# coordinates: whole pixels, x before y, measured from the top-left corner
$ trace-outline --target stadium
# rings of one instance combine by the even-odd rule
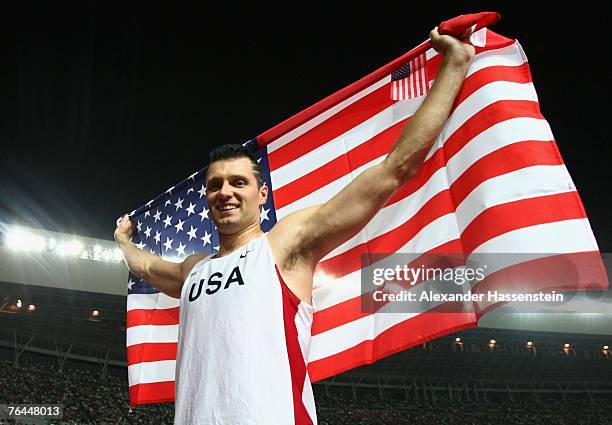
[[[367,425],[408,424],[612,424],[612,344],[611,237],[609,99],[606,15],[577,7],[536,10],[533,4],[477,2],[466,5],[383,2],[267,5],[220,3],[186,6],[164,2],[81,2],[56,4],[28,1],[7,4],[4,26],[9,30],[0,73],[0,282],[0,424],[170,424],[174,423]],[[230,144],[244,153],[216,160],[251,162],[246,175],[216,167],[223,188],[209,188],[210,152]],[[233,231],[220,232],[219,217],[248,217],[252,238],[232,246]],[[173,287],[164,292],[144,276],[152,264],[170,271]],[[314,262],[307,279],[284,280],[298,253]],[[293,247],[280,263],[267,239],[276,225],[282,247]],[[179,359],[181,343],[196,347],[190,363]],[[212,256],[183,271],[183,260],[207,254]],[[369,204],[369,222],[354,219]],[[262,282],[268,285],[258,292],[239,292]],[[319,211],[294,223],[296,212]],[[223,269],[200,272],[215,260]],[[176,282],[185,288],[180,310]],[[250,256],[255,238],[265,247]],[[425,102],[439,86],[446,94]],[[180,382],[192,382],[187,390],[174,392]],[[384,202],[378,192],[393,186]],[[178,338],[188,324],[191,338]],[[169,281],[152,272],[157,285]]]
[[[597,293],[598,313],[558,311],[520,313],[511,303],[484,317],[476,327],[434,339],[366,366],[360,367],[314,384],[319,424],[395,424],[399,423],[484,424],[500,422],[507,424],[608,424],[611,412],[612,386],[611,298],[609,293]],[[5,230],[1,253],[1,282],[0,338],[2,367],[1,404],[15,403],[60,404],[64,405],[64,419],[48,423],[172,424],[174,413],[173,402],[130,407],[127,383],[125,288],[127,272],[113,242],[15,226]]]

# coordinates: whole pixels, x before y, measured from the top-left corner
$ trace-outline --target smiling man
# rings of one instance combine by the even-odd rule
[[[450,112],[474,53],[474,47],[449,36],[440,36],[436,28],[430,34],[432,46],[444,56],[436,81],[422,105],[400,134],[391,151],[383,162],[365,171],[325,204],[295,212],[281,220],[265,235],[260,228],[259,212],[268,195],[268,189],[262,182],[258,164],[250,152],[240,145],[227,145],[213,150],[207,176],[207,202],[219,233],[220,247],[218,254],[207,257],[201,254],[192,255],[181,263],[171,263],[137,248],[130,242],[133,226],[126,215],[115,232],[115,238],[131,271],[168,295],[181,299],[179,338],[176,368],[175,424],[316,424],[314,398],[306,369],[313,312],[311,301],[313,274],[319,260],[361,230],[403,184],[415,175],[426,153],[439,134]]]

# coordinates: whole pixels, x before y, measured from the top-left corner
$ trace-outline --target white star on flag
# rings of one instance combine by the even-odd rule
[[[168,215],[167,216],[165,220],[163,220],[163,221],[165,225],[165,227],[163,228],[169,227],[171,224],[172,217]]]
[[[185,256],[185,254],[184,250],[186,246],[181,243],[179,243],[179,247],[176,249],[177,253],[181,256]]]
[[[260,223],[261,223],[265,220],[269,220],[268,214],[270,210],[271,209],[267,209],[263,208],[262,209],[260,213]]]
[[[142,224],[139,220],[137,226],[138,232],[142,231],[141,226],[142,228]]]
[[[196,233],[198,229],[193,227],[194,226],[190,226],[191,228],[192,229],[188,232],[186,233],[189,235],[189,239],[191,242],[191,239],[196,238]]]
[[[194,210],[196,206],[194,203],[193,205],[190,201],[190,204],[188,208],[186,208],[186,210],[188,213],[188,217],[193,214],[195,214],[195,212]]]
[[[151,237],[150,236],[150,235],[152,228],[151,229],[148,225],[147,228],[144,232],[147,238]]]
[[[198,192],[200,195],[200,199],[204,196],[206,195],[206,188],[203,184],[201,188]]]
[[[149,216],[150,216],[150,211],[146,211],[144,215],[145,218]]]
[[[154,240],[155,238],[157,244],[161,243],[160,242],[161,233],[158,231],[156,231],[156,233],[154,237]]]
[[[161,212],[158,210],[156,210],[156,214],[154,214],[154,216],[155,222],[159,221],[161,216]]]
[[[137,282],[132,281],[130,277],[129,279],[128,284],[128,289],[131,290],[133,285]]]
[[[171,203],[171,202],[168,198],[168,201],[167,199],[164,205],[164,207],[170,205]]]
[[[208,219],[208,213],[209,211],[205,206],[202,211],[197,215],[200,215],[201,217],[201,222],[202,222],[206,219]]]
[[[211,244],[211,236],[213,235],[209,234],[205,229],[205,233],[203,237],[199,239],[203,240],[203,245]]]
[[[145,246],[146,245],[142,242],[138,242],[140,243],[136,244],[136,248],[137,247],[141,250],[143,250]]]
[[[184,223],[185,222],[179,219],[178,223],[174,226],[176,229],[176,230],[177,235],[179,231],[183,231],[183,227],[182,227]]]
[[[181,208],[183,208],[182,204],[184,200],[183,200],[179,197],[177,202],[174,204],[176,207],[176,211],[177,211]]]
[[[172,244],[173,240],[172,240],[168,237],[167,236],[167,241],[163,244],[166,249],[166,251],[172,249]]]

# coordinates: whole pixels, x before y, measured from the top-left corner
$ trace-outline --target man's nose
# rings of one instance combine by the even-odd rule
[[[231,198],[233,194],[231,186],[228,182],[224,182],[219,191],[219,196],[220,196],[225,199],[230,198]]]

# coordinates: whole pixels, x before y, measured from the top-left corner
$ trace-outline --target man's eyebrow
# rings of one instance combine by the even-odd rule
[[[238,174],[234,174],[227,177],[231,180],[234,179],[248,179],[248,176],[246,175]],[[219,176],[213,176],[208,179],[207,178],[207,182],[215,181],[218,180],[222,180],[223,178]]]

